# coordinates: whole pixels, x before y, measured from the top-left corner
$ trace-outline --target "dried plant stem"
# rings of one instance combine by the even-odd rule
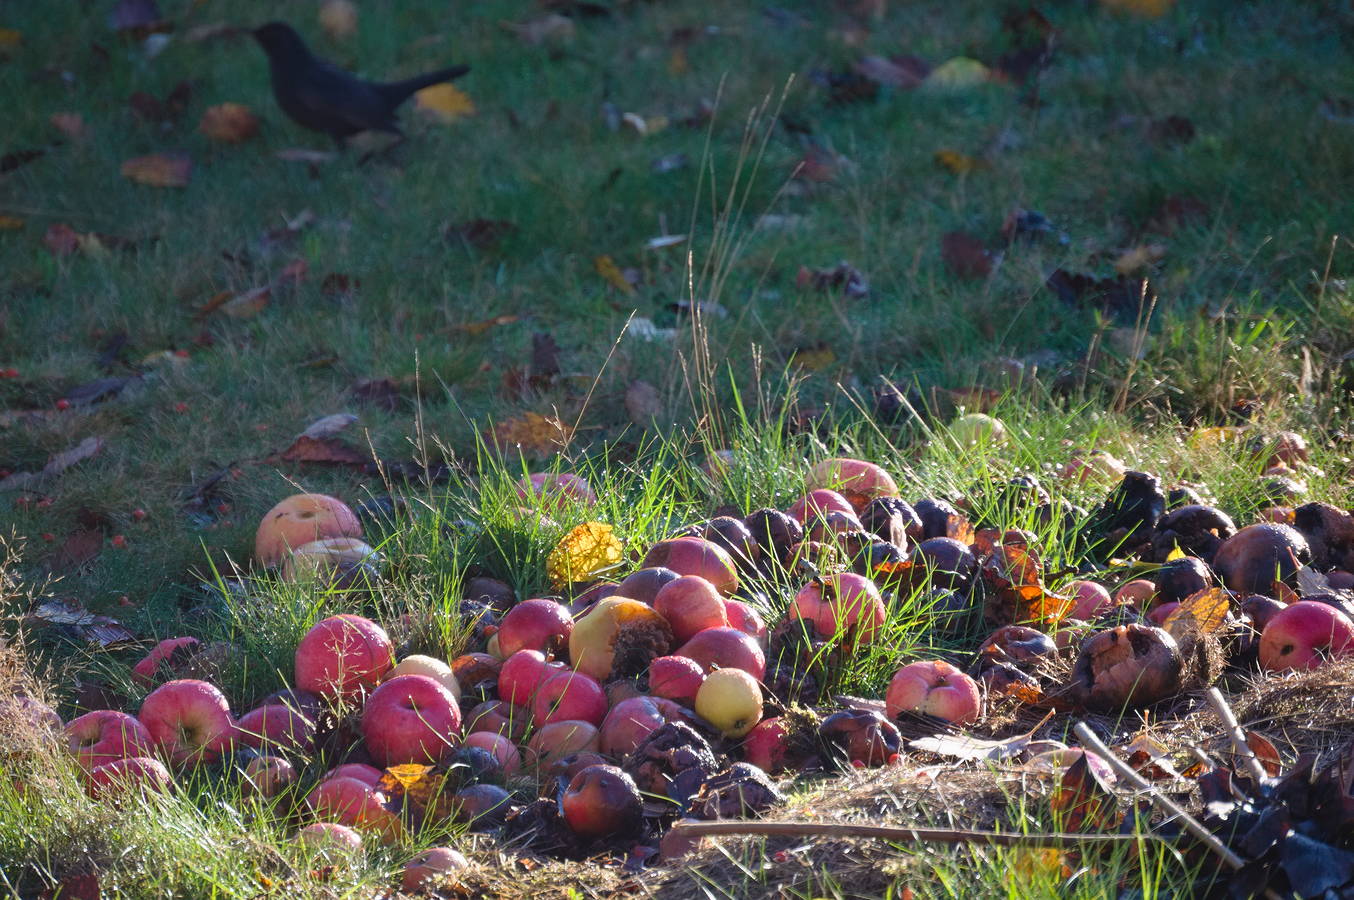
[[[897,826],[883,826],[847,823],[823,823],[772,821],[740,821],[678,822],[671,829],[678,834],[690,837],[732,835],[787,836],[792,837],[816,836],[841,838],[870,837],[904,843],[985,844],[995,846],[1028,847],[1061,849],[1096,844],[1107,844],[1133,842],[1145,839],[1167,842],[1166,838],[1149,834],[1144,835],[997,832]]]
[[[1263,784],[1267,777],[1266,772],[1246,740],[1245,735],[1233,711],[1220,691],[1215,687],[1210,687],[1206,693],[1207,698],[1225,726],[1230,741],[1236,754],[1240,757],[1248,773],[1257,785]]]

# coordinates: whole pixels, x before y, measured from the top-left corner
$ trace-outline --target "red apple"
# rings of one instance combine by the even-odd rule
[[[742,745],[745,760],[772,774],[776,774],[785,769],[788,752],[786,743],[789,732],[782,717],[772,717],[757,723],[745,737]]]
[[[153,684],[162,664],[171,678],[178,675],[181,662],[196,653],[202,643],[195,637],[179,637],[162,640],[141,660],[132,669],[132,678],[139,686],[148,687]]]
[[[399,817],[386,808],[387,796],[370,785],[353,778],[339,777],[324,780],[307,795],[305,802],[317,819],[374,831],[389,839],[398,836],[400,829]]]
[[[728,622],[724,599],[709,581],[697,575],[684,575],[663,586],[657,593],[653,603],[654,609],[668,621],[674,640],[680,643],[687,641],[697,633],[707,628],[727,626]]]
[[[350,508],[338,499],[323,494],[298,494],[287,498],[275,505],[263,518],[256,533],[255,544],[255,556],[264,567],[277,566],[287,557],[291,550],[321,539],[345,537],[361,538],[362,532],[360,524]]]
[[[329,822],[321,822],[308,825],[300,829],[297,835],[297,842],[309,851],[331,860],[360,853],[363,847],[362,837],[357,831],[345,825]]]
[[[571,473],[531,473],[517,484],[518,496],[524,501],[528,501],[533,497],[540,497],[544,508],[557,512],[563,510],[570,501],[589,506],[594,505],[598,500],[586,479]]]
[[[526,600],[513,607],[503,618],[497,633],[500,652],[505,659],[520,650],[527,649],[555,654],[567,645],[574,623],[567,608],[553,600],[536,598]]]
[[[321,780],[325,781],[335,778],[353,778],[375,788],[383,777],[383,771],[371,765],[360,763],[346,763],[335,767],[327,772]]]
[[[1154,605],[1147,613],[1148,620],[1154,625],[1160,627],[1164,627],[1167,619],[1181,605],[1178,600]]]
[[[98,800],[115,797],[130,791],[165,793],[172,789],[173,780],[165,766],[157,759],[142,756],[119,759],[101,765],[90,771],[89,788],[91,796]]]
[[[790,608],[790,617],[811,622],[820,638],[829,639],[840,636],[852,642],[870,644],[886,621],[886,611],[879,590],[872,580],[847,571],[816,578],[798,592]]]
[[[746,602],[734,599],[730,599],[725,602],[727,619],[729,626],[744,632],[755,639],[760,645],[765,646],[768,635],[768,629],[762,616],[756,609]]]
[[[1276,614],[1263,629],[1259,647],[1260,666],[1269,671],[1280,671],[1290,669],[1314,669],[1329,659],[1354,654],[1354,621],[1332,605],[1314,601],[1297,601]]]
[[[298,775],[292,763],[278,756],[263,755],[250,760],[245,767],[244,774],[248,788],[252,793],[265,798],[274,797],[287,787],[297,781]]]
[[[492,755],[506,776],[511,777],[515,775],[521,770],[522,762],[520,753],[515,744],[510,739],[499,733],[483,731],[476,731],[467,735],[464,741],[465,746],[481,749]]]
[[[1069,614],[1070,618],[1087,621],[1091,621],[1112,610],[1115,602],[1106,588],[1092,581],[1079,579],[1071,582],[1064,588],[1063,593],[1073,599],[1073,607]]]
[[[402,675],[384,682],[372,692],[362,711],[361,728],[369,754],[378,765],[388,766],[413,763],[435,764],[446,758],[459,743],[461,716],[456,699],[443,685],[429,677],[418,675]]]
[[[473,707],[464,717],[466,733],[485,732],[501,734],[509,739],[519,741],[524,737],[531,723],[531,714],[529,709],[524,706],[511,704],[500,700],[490,700]]]
[[[555,674],[547,678],[533,699],[533,721],[541,727],[554,722],[569,720],[581,720],[599,726],[606,715],[608,706],[606,694],[597,681],[589,676],[578,672],[567,671]]]
[[[1134,579],[1122,585],[1115,591],[1113,599],[1116,604],[1128,605],[1140,611],[1148,609],[1156,595],[1156,586],[1152,581],[1145,579]]]
[[[324,619],[311,628],[298,644],[295,657],[295,674],[298,688],[324,696],[349,700],[376,686],[394,663],[392,642],[384,629],[375,622],[357,615],[343,614]]]
[[[70,751],[74,754],[80,766],[87,772],[105,764],[128,757],[144,757],[154,754],[154,742],[151,735],[139,720],[123,712],[105,709],[82,714],[67,724],[64,731]]]
[[[683,656],[668,656],[658,658],[652,661],[649,668],[649,690],[651,694],[691,706],[694,702],[695,696],[705,676],[701,664],[693,659]]]
[[[214,761],[237,739],[237,730],[226,698],[218,688],[204,681],[192,679],[180,679],[165,683],[150,693],[144,700],[138,716],[161,753],[176,765]]]
[[[448,886],[456,880],[456,874],[468,868],[470,864],[466,857],[458,851],[448,847],[433,847],[419,853],[405,864],[402,879],[402,889],[408,893],[418,893],[430,888],[440,886]]]
[[[982,700],[978,685],[974,680],[951,664],[941,661],[923,660],[906,665],[899,669],[891,681],[886,694],[886,712],[890,721],[895,721],[901,712],[908,711],[930,715],[958,724],[971,724],[981,718]]]
[[[741,668],[759,680],[765,675],[765,654],[753,638],[741,631],[732,628],[724,627],[707,629],[696,634],[677,651],[676,655],[694,659],[708,673],[717,668]]]
[[[268,749],[288,753],[307,754],[313,751],[316,727],[314,722],[302,713],[288,706],[280,704],[265,704],[245,714],[237,722],[240,743],[258,750]]]
[[[887,496],[899,496],[896,482],[882,467],[867,461],[851,458],[832,458],[817,463],[810,470],[806,483],[808,490],[828,489],[839,492],[851,505],[858,514],[875,498]]]
[[[689,537],[680,537],[659,542],[650,549],[642,563],[643,568],[662,567],[670,569],[681,575],[698,575],[710,582],[722,596],[729,596],[737,590],[738,582],[737,570],[731,556],[720,546],[703,538]]]
[[[583,769],[574,776],[561,796],[560,807],[567,825],[578,835],[593,838],[619,834],[637,833],[642,820],[643,808],[641,796],[633,779],[621,769],[610,765],[593,765]]]
[[[567,720],[550,723],[537,730],[527,744],[527,765],[539,768],[546,768],[554,761],[578,753],[599,751],[599,729],[589,722]]]
[[[828,512],[837,512],[856,517],[856,509],[847,498],[837,491],[825,489],[817,489],[810,491],[798,500],[787,510],[787,514],[802,525],[806,525]]]
[[[608,712],[601,725],[599,739],[601,752],[616,759],[622,759],[637,748],[649,734],[669,720],[681,717],[681,709],[669,700],[640,696],[621,701]]]
[[[533,649],[522,649],[513,653],[503,662],[498,679],[498,696],[506,703],[521,706],[529,704],[548,674],[555,671],[548,667],[546,659],[541,651]]]

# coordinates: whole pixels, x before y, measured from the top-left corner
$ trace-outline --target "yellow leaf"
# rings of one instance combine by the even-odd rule
[[[979,61],[964,57],[957,57],[946,61],[932,71],[925,80],[924,84],[934,88],[947,89],[956,89],[969,88],[988,82],[991,74],[989,69]]]
[[[441,83],[416,92],[416,107],[443,123],[451,123],[462,117],[471,116],[476,113],[475,105],[469,96],[459,89],[448,83]]]
[[[611,256],[602,254],[594,259],[594,265],[596,270],[604,279],[623,293],[628,295],[635,293],[635,288],[623,274]]]
[[[17,29],[0,28],[0,49],[8,49],[16,47],[22,42],[22,33]]]
[[[980,168],[984,168],[988,165],[984,160],[967,155],[953,149],[941,149],[934,154],[935,163],[955,174],[966,174]]]
[[[534,412],[528,412],[519,417],[507,419],[494,426],[485,436],[499,448],[514,448],[541,456],[551,455],[570,442],[574,430],[555,417],[546,417]]]
[[[546,567],[547,575],[555,586],[560,587],[575,582],[589,579],[621,563],[623,547],[619,539],[614,535],[612,525],[600,522],[586,522],[572,529],[548,555]]]
[[[804,369],[811,371],[821,371],[833,365],[836,361],[835,353],[831,347],[824,342],[810,347],[805,347],[794,350],[791,356],[791,362]]]
[[[0,215],[0,230],[15,230],[24,228],[25,220],[19,217],[4,215]]]
[[[1170,12],[1174,6],[1175,0],[1101,0],[1101,5],[1111,11],[1130,14],[1146,18],[1159,18]]]
[[[1177,544],[1169,553],[1164,561],[1168,563],[1186,557],[1186,555]]]
[[[193,163],[186,157],[161,154],[152,154],[126,160],[121,167],[121,175],[134,182],[155,187],[185,187],[189,182]]]
[[[1242,430],[1239,426],[1217,426],[1198,429],[1191,432],[1187,439],[1187,443],[1192,449],[1201,450],[1211,450],[1233,441],[1240,437]]]
[[[679,44],[671,52],[668,63],[668,71],[670,75],[677,76],[688,74],[690,70],[690,65],[685,46]]]
[[[1192,632],[1211,633],[1216,632],[1224,626],[1230,607],[1230,595],[1224,588],[1208,588],[1191,595],[1181,602],[1179,606],[1167,616],[1164,626],[1165,630],[1178,640]]]

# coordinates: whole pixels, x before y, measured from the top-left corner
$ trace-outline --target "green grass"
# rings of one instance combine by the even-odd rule
[[[286,682],[297,637],[323,614],[359,609],[390,623],[408,614],[407,646],[451,657],[468,644],[458,605],[467,573],[504,578],[522,597],[551,592],[543,562],[564,531],[586,517],[612,523],[630,554],[725,505],[745,510],[794,502],[810,461],[844,453],[879,461],[899,478],[904,497],[968,497],[978,514],[1037,531],[1049,559],[1075,565],[1085,550],[1068,530],[1003,513],[993,485],[1019,474],[1036,474],[1057,498],[1093,509],[1110,485],[1052,477],[1075,449],[1106,449],[1134,467],[1198,485],[1241,524],[1265,507],[1257,459],[1240,444],[1216,452],[1190,444],[1188,427],[1232,423],[1238,401],[1257,401],[1256,432],[1296,426],[1314,442],[1310,497],[1349,504],[1344,438],[1354,313],[1341,202],[1354,188],[1354,125],[1321,111],[1354,74],[1343,33],[1353,23],[1339,4],[1188,2],[1154,21],[1112,14],[1089,2],[1047,4],[1059,46],[1036,91],[997,82],[957,91],[883,89],[875,101],[834,106],[813,73],[843,70],[864,54],[995,60],[1018,42],[992,3],[898,3],[864,26],[834,4],[789,2],[776,20],[751,3],[618,3],[611,17],[578,19],[576,40],[561,48],[527,47],[501,26],[539,10],[497,0],[452,9],[426,0],[363,8],[358,34],[343,42],[322,35],[312,2],[162,2],[175,36],[157,57],[107,29],[102,10],[0,5],[0,25],[22,36],[0,50],[0,94],[10,97],[0,153],[46,152],[0,176],[0,214],[23,222],[0,233],[0,366],[19,373],[0,380],[0,469],[29,472],[91,435],[106,448],[37,491],[0,492],[0,528],[23,553],[7,613],[44,591],[121,619],[146,640],[189,632],[234,647],[220,681],[239,710]],[[0,859],[28,885],[63,868],[71,839],[98,834],[92,848],[140,847],[114,866],[129,897],[158,885],[186,896],[248,896],[276,868],[277,826],[210,785],[173,799],[161,816],[108,817],[56,771],[51,792],[24,797],[0,783]],[[320,52],[373,77],[398,77],[461,60],[478,115],[440,126],[406,109],[409,143],[364,166],[353,152],[313,167],[277,159],[277,150],[325,143],[286,121],[272,102],[261,52],[244,36],[188,41],[195,25],[293,20]],[[352,502],[393,492],[409,499],[409,513],[376,536],[389,576],[361,600],[265,580],[236,587],[231,562],[247,564],[258,517],[297,489],[330,491]],[[1041,286],[1056,266],[1108,277],[1120,252],[1155,243],[1166,253],[1146,270],[1160,296],[1148,322],[1119,322],[1066,306]],[[452,463],[450,479],[436,484],[268,460],[315,418],[344,410],[360,416],[345,437],[388,462]],[[934,634],[921,595],[895,598],[883,643],[841,671],[840,688],[877,693],[900,660],[969,647],[979,628]],[[142,650],[90,651],[45,631],[34,633],[36,666],[63,685],[73,672],[106,679],[139,699],[125,672]],[[586,474],[602,499],[598,509],[551,511],[555,525],[519,515],[515,480],[542,467]],[[949,390],[992,387],[1011,440],[973,453],[945,440]],[[554,415],[578,432],[560,454],[499,455],[483,432],[526,411]],[[196,316],[214,295],[260,287],[299,258],[308,274],[253,317]],[[222,102],[244,102],[265,119],[260,137],[239,147],[213,144],[195,128],[204,108]],[[991,279],[961,280],[940,259],[941,234],[967,230],[1005,253]],[[118,175],[124,159],[157,152],[187,152],[196,167],[182,191],[137,186]],[[797,287],[796,272],[843,260],[869,277],[870,296],[854,300]],[[135,240],[135,248],[55,257],[43,235],[58,225]],[[134,90],[163,96],[184,79],[193,85],[186,114],[171,123],[144,123],[126,103]],[[873,390],[885,379],[915,388],[935,416],[896,422],[876,414]],[[1001,223],[1014,208],[1041,210],[1067,238],[1001,245]],[[56,548],[81,528],[104,540],[97,557],[41,589]],[[558,342],[561,374],[537,390],[517,390],[537,332]],[[54,409],[75,386],[112,373],[141,379],[106,404]],[[478,219],[510,221],[516,227],[492,248],[444,236],[444,226]],[[607,129],[604,105],[673,123],[649,137]],[[841,155],[832,182],[790,178],[808,149]],[[396,378],[401,393],[393,409],[359,400],[351,388],[369,378]],[[1152,137],[1150,121],[1186,115],[1197,134],[1183,145]],[[594,267],[602,254],[641,276],[633,294],[609,284]],[[983,158],[986,167],[955,176],[934,162],[941,148]],[[656,387],[656,406],[632,417],[625,398],[636,379]],[[671,34],[684,27],[700,33],[685,49],[691,71],[673,72]],[[60,141],[48,118],[79,112],[89,136]],[[764,610],[774,623],[798,587],[787,580],[768,589]],[[378,854],[342,891],[380,882],[394,860]],[[1171,230],[1153,222],[1172,197],[1199,212]],[[264,236],[309,210],[315,220],[285,245]],[[735,463],[715,479],[699,468],[711,451],[729,448]],[[968,879],[967,861],[937,874],[937,896]],[[1076,887],[1091,894],[1125,872],[1123,860]],[[694,322],[671,307],[680,301],[719,303]],[[689,245],[645,250],[658,234],[689,234]],[[204,506],[184,505],[194,490],[224,471]],[[329,274],[361,281],[350,294],[324,290]],[[674,331],[653,341],[637,335],[636,318]],[[691,165],[659,173],[652,162],[680,152]],[[110,367],[96,361],[120,334],[126,343]],[[711,120],[682,124],[706,99],[715,105]],[[1004,868],[1000,853],[979,862],[983,874]],[[481,331],[464,327],[500,316],[517,318]],[[796,227],[756,227],[765,215]]]

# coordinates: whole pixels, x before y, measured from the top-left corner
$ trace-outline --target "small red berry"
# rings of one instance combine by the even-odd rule
[[[177,357],[186,359],[190,357],[189,351],[185,349],[179,349],[174,351],[174,355]]]
[[[110,540],[111,545],[116,548],[125,548],[127,542],[125,536],[120,534],[112,536]]]
[[[129,607],[134,606],[134,604],[127,595],[121,595],[118,600],[119,605],[125,607]]]
[[[56,539],[54,534],[49,532],[44,532],[41,536],[44,541],[48,542],[52,542]]]
[[[1,371],[0,372],[0,376],[7,378],[15,378],[19,377],[19,370],[14,367],[8,367]]]
[[[189,407],[187,403],[183,402],[179,402],[174,405],[173,409],[177,413],[184,413],[188,411]]]
[[[69,400],[62,398],[56,401],[55,406],[56,409],[62,411],[69,409],[71,405]]]
[[[52,497],[43,497],[35,502],[34,507],[38,509],[44,509],[50,507],[55,503]]]
[[[131,517],[133,521],[140,522],[145,520],[148,515],[144,509],[137,507],[131,513]]]

